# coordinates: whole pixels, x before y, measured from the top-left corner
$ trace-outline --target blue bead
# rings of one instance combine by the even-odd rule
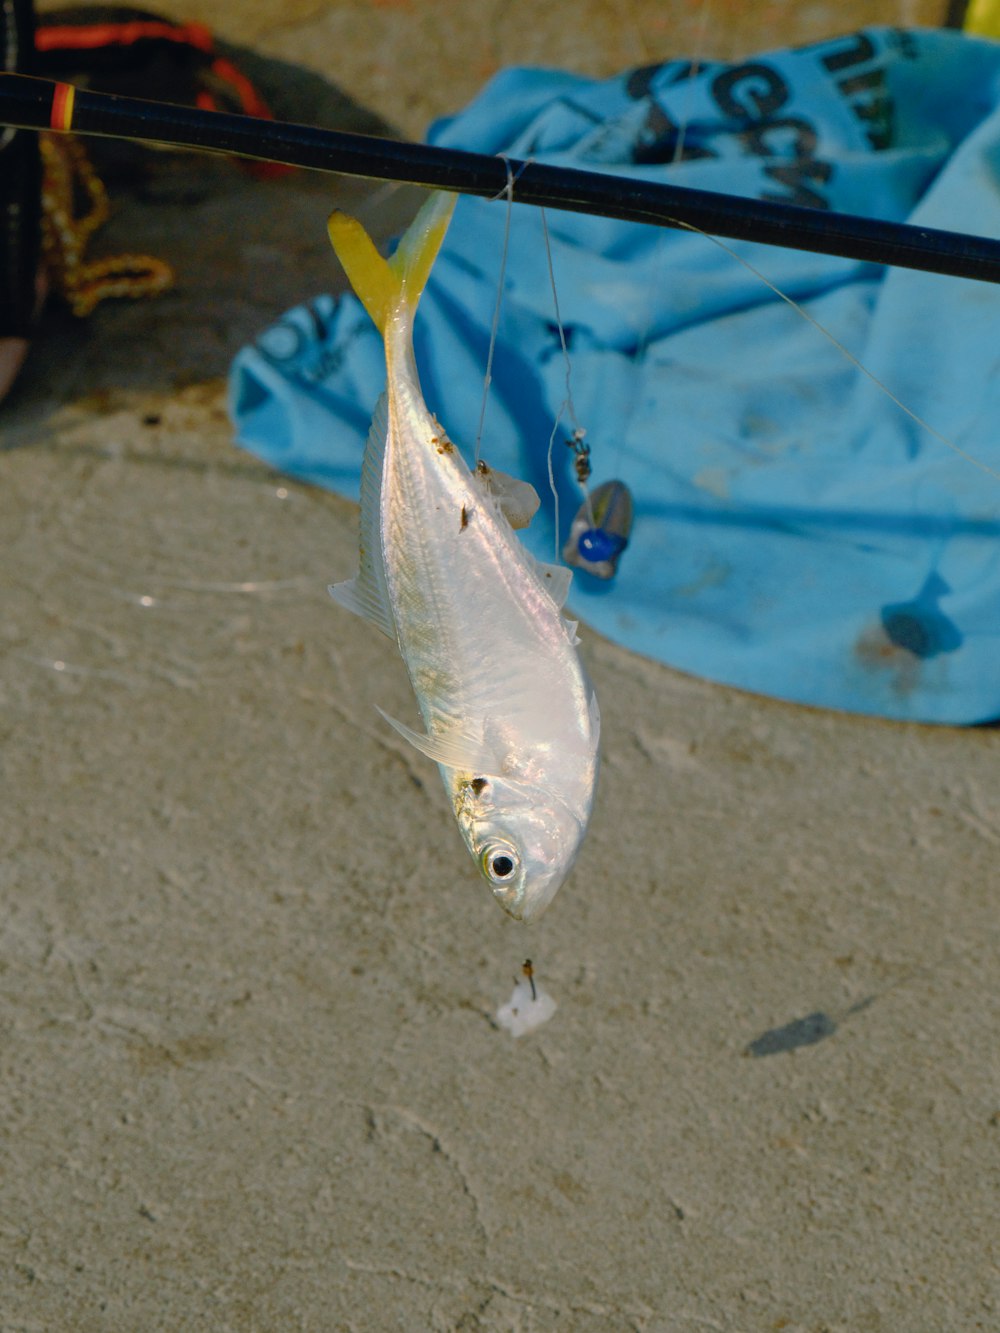
[[[600,528],[586,530],[579,536],[578,548],[582,556],[589,562],[594,563],[613,560],[624,550],[626,539],[619,535],[606,532]]]

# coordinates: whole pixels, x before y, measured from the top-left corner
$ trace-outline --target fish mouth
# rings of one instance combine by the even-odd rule
[[[527,905],[524,900],[523,888],[491,886],[494,898],[504,911],[515,920],[522,921],[527,919],[525,912]]]
[[[513,919],[528,925],[540,918],[548,907],[563,881],[564,876],[555,876],[551,882],[526,892],[523,885],[517,888],[501,888],[494,886],[492,890],[494,897],[503,910]]]

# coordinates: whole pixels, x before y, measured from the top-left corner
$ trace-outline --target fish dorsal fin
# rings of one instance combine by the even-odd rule
[[[380,332],[384,334],[393,315],[401,310],[412,318],[449,224],[457,195],[434,190],[421,208],[388,261],[381,256],[362,224],[354,218],[337,210],[328,219],[328,232],[331,242],[353,288]]]
[[[362,467],[360,491],[360,565],[358,574],[354,579],[329,587],[330,594],[338,604],[370,621],[389,637],[395,640],[396,630],[386,580],[380,533],[380,502],[384,457],[388,428],[388,407],[387,394],[383,393],[376,407],[366,445]]]
[[[480,461],[473,474],[475,481],[484,491],[495,499],[506,519],[514,529],[524,529],[528,526],[540,506],[540,498],[534,486],[528,482],[491,467]]]
[[[419,751],[438,764],[469,773],[488,773],[499,771],[496,757],[482,740],[466,732],[457,729],[429,735],[418,732],[378,708],[380,714],[399,734]]]
[[[558,608],[562,608],[567,600],[573,577],[572,571],[564,565],[547,563],[535,560],[535,570],[540,580]]]

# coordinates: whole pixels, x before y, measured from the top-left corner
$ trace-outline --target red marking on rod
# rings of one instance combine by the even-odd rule
[[[67,131],[71,128],[75,95],[75,89],[72,84],[58,83],[54,91],[50,116],[50,125],[53,130],[60,131]]]

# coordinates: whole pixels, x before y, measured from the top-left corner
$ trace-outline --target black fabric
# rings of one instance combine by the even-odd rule
[[[39,255],[41,166],[36,132],[0,128],[0,336],[27,336],[36,302],[35,285]],[[4,70],[25,73],[35,73],[33,39],[33,0],[0,0],[0,64]]]
[[[178,23],[155,12],[128,6],[104,5],[79,5],[47,11],[38,17],[39,38],[35,72],[44,77],[81,83],[92,90],[186,105],[198,104],[208,95],[210,105],[221,110],[256,113],[257,107],[243,105],[239,92],[219,69],[220,51],[207,27],[200,23]]]

